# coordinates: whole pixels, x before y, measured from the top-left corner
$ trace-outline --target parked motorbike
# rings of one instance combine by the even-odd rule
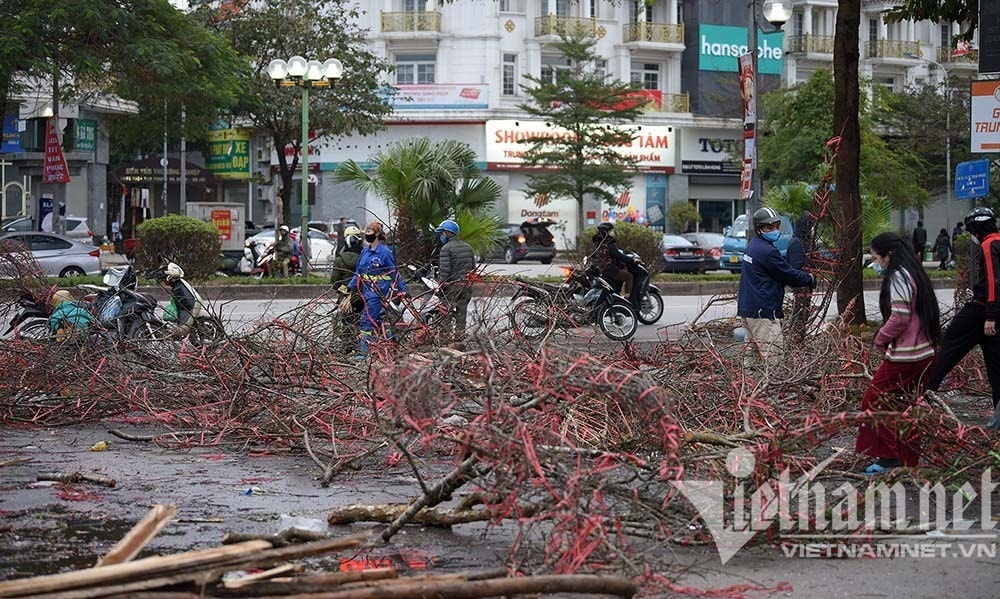
[[[50,334],[48,322],[49,313],[48,306],[48,300],[54,288],[39,299],[30,293],[23,293],[18,302],[19,309],[2,336],[6,337],[13,332],[15,338],[33,339],[46,337]]]
[[[224,340],[226,336],[225,328],[220,318],[209,311],[209,306],[191,285],[184,278],[180,279],[190,288],[194,295],[196,303],[200,305],[200,310],[195,310],[196,314],[187,335],[188,340],[195,345],[210,345]],[[170,317],[158,318],[154,314],[142,334],[148,337],[164,339],[176,334],[175,331],[178,325]],[[165,260],[160,267],[148,273],[149,277],[158,280],[166,280],[165,272],[169,261]]]
[[[560,285],[518,280],[519,288],[511,299],[510,321],[515,333],[529,339],[539,339],[554,328],[572,328],[588,325],[596,325],[610,340],[623,341],[630,339],[638,329],[638,317],[635,310],[627,299],[616,293],[610,283],[600,276],[599,269],[585,258],[582,269],[565,267],[566,280]]]
[[[627,267],[633,278],[632,287],[628,298],[637,315],[639,321],[643,324],[654,324],[659,321],[662,316],[664,308],[664,303],[659,291],[652,283],[650,274],[636,253],[626,254],[636,261]],[[617,294],[621,292],[621,282],[612,282]]]

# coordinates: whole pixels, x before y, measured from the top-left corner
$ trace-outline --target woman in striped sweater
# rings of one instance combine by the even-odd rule
[[[883,322],[874,340],[875,347],[885,352],[885,359],[877,370],[862,399],[861,408],[867,411],[904,411],[925,390],[935,363],[936,347],[940,338],[940,313],[933,287],[911,245],[894,233],[882,233],[871,241],[871,252],[875,270],[882,274],[879,304]],[[901,465],[916,466],[920,453],[920,438],[912,432],[902,434],[894,424],[877,423],[860,425],[855,450],[877,459],[865,469],[865,474],[877,474]]]

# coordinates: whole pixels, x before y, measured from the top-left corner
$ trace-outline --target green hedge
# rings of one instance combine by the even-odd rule
[[[648,268],[655,270],[656,266],[661,258],[663,234],[643,226],[626,222],[614,222],[614,232],[615,238],[620,249],[627,253],[633,252],[639,255]],[[590,255],[594,250],[594,244],[592,238],[596,233],[596,226],[585,229],[581,248],[583,255]]]
[[[221,250],[221,237],[218,229],[211,224],[190,217],[177,215],[169,215],[145,221],[137,227],[137,244],[135,254],[135,264],[140,273],[156,268],[160,265],[163,258],[175,262],[184,269],[186,278],[195,279],[203,279],[213,275],[216,271]]]

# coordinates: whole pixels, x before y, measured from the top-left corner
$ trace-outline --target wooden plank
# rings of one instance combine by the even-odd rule
[[[18,597],[32,594],[49,593],[82,588],[118,584],[140,578],[148,579],[192,569],[207,568],[219,563],[261,552],[272,547],[269,543],[262,541],[252,541],[245,543],[166,556],[157,556],[124,563],[78,571],[11,581],[0,582],[0,597]]]
[[[160,531],[173,517],[177,511],[176,503],[164,506],[157,503],[143,519],[139,522],[117,543],[109,551],[106,555],[97,562],[96,567],[102,567],[131,561]]]
[[[253,574],[234,579],[226,580],[222,585],[228,589],[239,589],[260,581],[270,579],[286,573],[298,569],[298,566],[291,564],[287,564]]]

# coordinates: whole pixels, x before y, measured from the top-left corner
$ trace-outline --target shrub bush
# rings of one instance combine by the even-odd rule
[[[201,279],[209,277],[216,271],[221,250],[221,237],[218,229],[211,224],[190,217],[178,215],[169,215],[145,221],[137,227],[137,244],[135,254],[135,264],[140,273],[159,267],[163,258],[173,261],[184,269],[186,278]]]
[[[643,226],[627,222],[615,222],[614,232],[619,248],[626,252],[633,252],[638,254],[649,269],[653,272],[662,255],[662,234]],[[596,226],[585,229],[582,242],[582,255],[590,255],[594,250],[594,244],[592,240],[597,231]]]

